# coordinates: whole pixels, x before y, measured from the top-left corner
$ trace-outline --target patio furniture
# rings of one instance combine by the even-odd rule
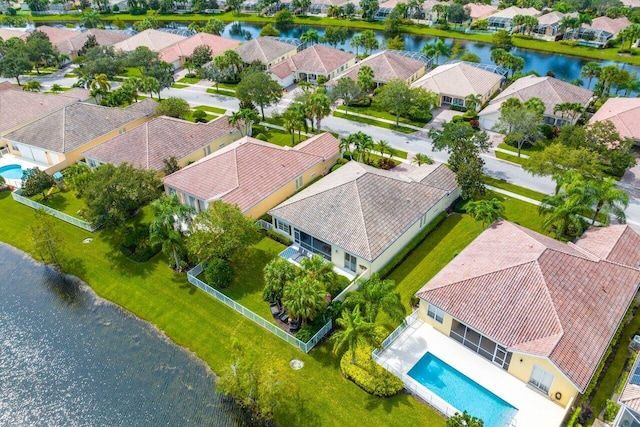
[[[278,319],[283,322],[286,323],[287,323],[289,316],[289,315],[285,308],[278,316]]]
[[[280,314],[282,309],[278,303],[270,303],[270,310],[273,316],[276,317]]]
[[[298,319],[293,319],[289,321],[289,328],[290,332],[294,333],[298,331],[300,328],[300,320]]]

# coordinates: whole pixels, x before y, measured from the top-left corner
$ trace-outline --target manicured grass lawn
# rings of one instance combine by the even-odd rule
[[[369,153],[368,155],[370,160],[374,162],[377,166],[377,162],[383,157],[378,154],[373,153]],[[395,166],[399,165],[401,162],[397,160],[391,159],[393,161],[394,165]],[[387,156],[385,156],[385,158],[390,158]]]
[[[523,226],[537,232],[546,235],[550,235],[542,228],[543,219],[538,213],[538,206],[498,193],[492,191],[488,191],[484,198],[487,199],[495,198],[502,202],[505,208],[505,212],[504,219]]]
[[[530,198],[536,200],[540,201],[547,195],[542,193],[504,181],[502,180],[487,176],[483,176],[483,182],[488,185],[489,185],[508,191]]]
[[[531,147],[527,148],[522,148],[520,153],[529,155],[529,154],[543,151],[546,147],[546,145],[538,144],[536,144]],[[511,151],[517,154],[518,150],[517,147],[514,147],[505,143],[500,143],[497,147],[506,150]]]
[[[377,118],[380,118],[393,121],[395,123],[396,118],[395,115],[379,110],[373,107],[349,107],[347,110],[344,105],[336,107],[342,111],[348,111],[350,113],[355,113],[362,114]],[[428,121],[423,121],[425,122],[411,120],[403,117],[399,117],[399,123],[406,124],[418,127],[424,127]]]
[[[371,125],[393,130],[404,133],[412,133],[417,131],[401,126],[397,127],[393,124],[378,121],[374,119],[366,118],[349,114],[347,115],[343,113],[338,111],[334,111],[333,116],[353,121]]]
[[[198,78],[185,77],[180,79],[179,78],[178,82],[188,84],[195,84],[197,83],[202,79]]]
[[[187,85],[179,83],[175,83],[171,85],[171,87],[177,89],[181,89],[189,87],[189,85]]]
[[[206,89],[206,93],[221,95],[231,97],[236,97],[235,95],[235,91],[226,90],[221,88],[218,90],[214,87]]]
[[[208,122],[218,117],[220,117],[219,116],[215,114],[211,114],[207,113],[205,119],[206,122]],[[185,117],[184,119],[187,121],[194,123],[195,123],[195,119],[190,111]]]
[[[496,151],[495,154],[496,158],[512,162],[522,166],[526,164],[528,161],[528,159],[520,157],[519,158],[515,152],[513,155],[501,152]]]
[[[392,147],[391,154],[391,155],[396,157],[401,158],[406,160],[408,157],[408,153],[405,151],[393,148]]]
[[[340,375],[338,357],[332,354],[330,344],[323,343],[309,354],[304,354],[189,284],[184,274],[173,273],[168,266],[168,261],[161,253],[144,264],[130,261],[107,243],[109,231],[90,233],[68,224],[59,222],[64,239],[62,261],[65,270],[85,280],[99,295],[112,301],[141,318],[153,323],[173,341],[188,348],[218,373],[226,372],[232,361],[231,350],[232,337],[247,351],[255,353],[257,361],[282,368],[282,392],[292,397],[288,412],[275,414],[279,425],[360,425],[364,419],[372,424],[390,426],[425,425],[432,427],[445,427],[445,420],[432,409],[408,395],[401,395],[388,399],[372,397]],[[35,215],[32,209],[14,202],[9,192],[0,193],[0,211],[4,214],[0,225],[0,239],[22,250],[33,252],[32,243],[24,235]],[[304,369],[292,371],[287,364],[293,357],[304,361]],[[81,243],[87,236],[95,239],[89,244]]]
[[[84,203],[81,199],[76,197],[75,193],[69,190],[64,191],[60,191],[58,187],[53,187],[52,191],[45,201],[44,199],[43,201],[41,193],[28,198],[32,200],[79,219],[82,219],[78,213],[80,209],[84,208]]]
[[[142,77],[142,73],[140,69],[136,67],[127,67],[124,72],[120,74],[120,76],[127,77]]]
[[[194,109],[213,113],[218,115],[222,115],[226,113],[226,110],[222,108],[215,107],[211,106],[202,105],[194,107]]]
[[[263,271],[265,265],[271,260],[277,257],[286,247],[283,245],[265,236],[260,242],[249,249],[241,261],[234,268],[235,276],[233,284],[229,287],[220,291],[237,302],[264,318],[265,320],[274,322],[269,308],[269,304],[262,299],[262,292],[264,288]]]
[[[260,133],[264,134],[267,138],[268,142],[281,146],[292,146],[292,138],[291,134],[281,130],[273,128],[266,127],[261,125],[253,125],[252,128],[254,137]],[[300,141],[298,135],[296,131],[294,138],[296,145],[300,142],[304,141],[309,138],[303,134],[300,134]]]

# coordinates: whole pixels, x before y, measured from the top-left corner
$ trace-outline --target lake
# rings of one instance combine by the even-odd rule
[[[215,393],[214,376],[205,364],[183,348],[175,345],[154,327],[95,295],[89,287],[77,279],[65,276],[52,269],[36,263],[26,255],[0,242],[0,426],[128,426],[248,426],[233,403]]]

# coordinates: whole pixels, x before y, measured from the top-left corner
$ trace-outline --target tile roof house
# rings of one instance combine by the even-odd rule
[[[274,221],[274,229],[290,238],[301,248],[320,255],[348,273],[366,277],[382,268],[414,237],[439,214],[447,209],[460,195],[454,173],[443,164],[416,166],[404,164],[387,171],[374,168],[357,162],[351,161],[269,211]]]
[[[502,75],[480,68],[473,64],[462,62],[456,62],[442,65],[435,68],[413,83],[411,87],[421,87],[438,95],[439,101],[438,106],[447,105],[453,105],[466,106],[466,97],[470,95],[478,95],[482,98],[482,102],[476,108],[487,102],[491,96],[499,90],[504,80]]]
[[[589,120],[590,124],[603,121],[611,121],[619,134],[623,137],[631,138],[638,143],[640,142],[640,99],[636,98],[609,98]]]
[[[3,83],[4,90],[0,90],[0,137],[14,131],[20,127],[40,118],[53,111],[74,103],[89,99],[89,91],[82,89],[74,89],[58,94],[47,94],[23,91],[7,82]]]
[[[77,57],[79,52],[85,44],[90,35],[94,36],[99,46],[111,46],[123,41],[131,37],[132,35],[117,31],[97,29],[90,29],[86,31],[78,33],[73,37],[66,39],[55,44],[61,54],[69,55],[72,60]]]
[[[250,64],[254,62],[259,62],[264,65],[267,69],[280,62],[292,56],[297,53],[298,48],[298,44],[292,44],[281,41],[273,37],[259,37],[239,46],[235,50],[246,64]]]
[[[505,221],[498,221],[480,235],[416,293],[420,300],[419,316],[422,320],[541,392],[564,408],[587,388],[612,338],[631,304],[640,284],[639,258],[634,259],[631,266],[619,263],[619,255],[625,260],[631,258],[620,253],[632,246],[634,255],[638,255],[640,240],[633,229],[634,236],[626,236],[625,226],[611,226],[619,229],[593,229],[574,244],[566,244]]]
[[[180,69],[193,53],[196,47],[204,45],[210,47],[212,52],[212,58],[220,55],[227,50],[233,49],[240,45],[238,41],[203,32],[199,32],[189,37],[161,50],[159,54],[161,60],[173,65],[175,69]]]
[[[492,5],[488,4],[468,3],[464,7],[472,21],[483,20],[497,11],[497,6]]]
[[[154,52],[159,52],[168,47],[187,38],[184,36],[154,29],[147,29],[133,36],[114,45],[114,49],[126,52],[134,51],[138,46],[145,46]]]
[[[11,29],[4,28],[0,28],[0,38],[6,41],[7,40],[14,37],[21,38],[25,38],[29,34],[24,31],[15,30]]]
[[[613,19],[606,16],[602,16],[592,20],[591,24],[584,23],[580,28],[569,30],[566,33],[565,38],[577,40],[582,44],[599,47],[606,47],[610,40],[614,39],[620,31],[633,24],[627,17],[621,17]]]
[[[52,174],[82,159],[82,152],[91,147],[129,130],[152,118],[155,114],[157,103],[149,98],[124,108],[113,108],[78,102],[64,106],[16,130],[5,135],[4,139],[8,142],[10,152],[15,155],[47,165],[46,172]]]
[[[288,87],[296,81],[306,81],[315,83],[320,76],[325,77],[328,81],[347,68],[355,64],[356,58],[354,54],[330,47],[318,44],[316,44],[301,51],[279,63],[271,67],[269,71],[274,79],[283,87]]]
[[[183,167],[238,139],[242,136],[239,129],[230,125],[227,116],[220,117],[207,123],[192,123],[184,120],[161,116],[153,119],[82,152],[88,163],[93,167],[103,163],[110,163],[116,165],[123,163],[129,163],[136,167],[159,171],[164,167],[164,160],[172,156],[176,159],[178,166]]]
[[[46,25],[36,27],[34,31],[39,31],[45,34],[49,37],[50,42],[54,45],[65,41],[75,37],[79,35],[79,32],[74,30],[62,28],[54,27]]]
[[[479,114],[480,126],[484,129],[493,129],[500,116],[500,108],[505,99],[516,98],[523,102],[535,97],[539,98],[545,104],[544,122],[550,125],[558,126],[569,123],[575,124],[580,117],[580,113],[571,119],[554,113],[555,106],[562,103],[577,103],[585,107],[591,102],[594,92],[548,76],[540,77],[529,75],[517,80],[494,98]]]
[[[401,52],[386,50],[369,56],[335,77],[327,83],[332,86],[341,78],[345,77],[357,80],[358,71],[364,65],[371,67],[374,72],[374,82],[380,86],[395,78],[403,80],[410,84],[425,74],[426,68],[430,68],[432,64],[432,60],[420,55],[415,55],[407,56]],[[420,59],[413,59],[415,57]]]
[[[561,27],[562,20],[566,17],[578,18],[578,13],[576,12],[567,14],[556,11],[551,11],[538,17],[538,26],[532,30],[531,35],[540,38],[553,41],[563,35],[564,31]]]
[[[256,219],[315,179],[327,173],[339,157],[339,141],[329,133],[323,133],[310,138],[294,147],[282,147],[249,137],[245,137],[168,176],[163,179],[167,194],[177,194],[182,203],[187,204],[198,210],[205,210],[211,201],[219,200],[237,205],[245,215]]]
[[[518,15],[527,16],[538,16],[541,12],[534,8],[522,8],[515,6],[512,6],[498,11],[487,18],[490,30],[496,30],[503,29],[509,31],[513,30],[513,18]]]

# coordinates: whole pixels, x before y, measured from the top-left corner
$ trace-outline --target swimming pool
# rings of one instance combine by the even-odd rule
[[[485,388],[475,382],[430,353],[426,353],[407,374],[460,411],[466,411],[471,415],[484,420],[484,427],[506,427],[507,423],[516,413],[517,409]]]
[[[16,164],[13,164],[0,167],[0,176],[1,176],[7,179],[13,179],[18,180],[22,179],[23,173],[21,166]]]

